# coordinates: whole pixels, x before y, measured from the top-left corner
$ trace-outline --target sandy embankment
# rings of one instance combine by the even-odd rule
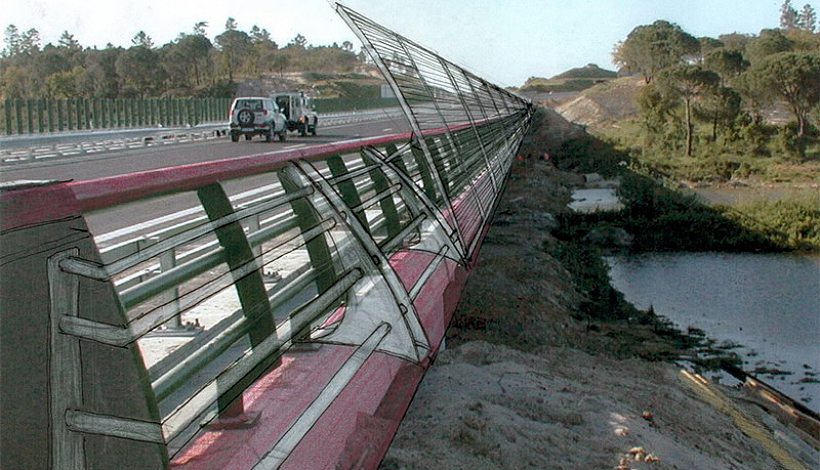
[[[425,377],[381,468],[386,469],[611,469],[615,468],[698,469],[739,469],[818,468],[818,455],[791,431],[746,401],[726,398],[740,394],[722,387],[691,380],[674,364],[643,359],[669,353],[674,347],[646,326],[622,323],[589,323],[572,318],[581,297],[573,290],[570,274],[542,248],[558,242],[549,234],[554,214],[564,209],[569,199],[569,186],[580,183],[579,175],[561,172],[544,162],[516,163],[507,189],[448,334],[447,346]],[[550,112],[550,131],[536,128],[532,147],[522,149],[522,154],[555,145],[574,130]]]

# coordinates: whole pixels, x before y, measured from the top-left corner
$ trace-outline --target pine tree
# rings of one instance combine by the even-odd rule
[[[797,16],[796,23],[797,27],[806,31],[813,33],[815,30],[817,18],[816,17],[816,13],[812,6],[808,4],[805,4],[800,12]]]
[[[4,41],[7,46],[3,49],[2,56],[5,57],[12,57],[20,53],[22,39],[18,29],[15,25],[11,24],[6,27]]]
[[[797,27],[797,22],[798,12],[793,8],[791,4],[791,0],[784,0],[780,10],[780,27],[784,29],[793,29]]]

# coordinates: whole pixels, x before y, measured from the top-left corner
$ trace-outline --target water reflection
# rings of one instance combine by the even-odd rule
[[[820,409],[820,292],[820,256],[806,256],[766,254],[685,253],[613,257],[608,259],[614,286],[639,308],[648,308],[651,304],[657,313],[667,317],[683,329],[692,326],[703,330],[711,337],[719,341],[731,341],[745,345],[738,351],[744,358],[744,368],[752,373],[757,368],[760,376],[790,396],[801,401],[816,410]],[[778,370],[789,374],[766,373]]]

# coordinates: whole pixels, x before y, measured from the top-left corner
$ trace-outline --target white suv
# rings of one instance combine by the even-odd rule
[[[287,93],[279,93],[272,96],[275,102],[286,118],[286,126],[289,131],[298,131],[300,136],[304,136],[309,133],[314,136],[316,135],[318,126],[318,117],[315,111],[315,106],[311,98],[307,96],[302,92],[291,92]]]
[[[234,100],[230,110],[230,134],[232,142],[237,142],[242,134],[247,140],[251,140],[254,135],[261,135],[265,137],[266,142],[271,142],[275,134],[281,142],[286,140],[287,130],[287,120],[273,100],[265,97],[239,97]]]

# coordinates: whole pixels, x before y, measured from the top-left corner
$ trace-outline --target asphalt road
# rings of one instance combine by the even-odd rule
[[[275,141],[267,144],[260,136],[250,141],[242,140],[233,144],[228,136],[217,140],[200,141],[87,155],[80,155],[33,163],[23,163],[0,168],[0,181],[5,182],[16,180],[85,180],[175,166],[307,147],[358,138],[405,132],[411,129],[403,116],[391,118],[387,116],[380,120],[320,127],[317,136],[298,137],[295,133],[289,135],[286,142]],[[87,214],[86,219],[92,232],[96,235],[106,234],[157,219],[168,214],[198,206],[195,194],[184,193],[164,198],[161,204],[148,200],[122,205],[97,213]],[[231,194],[269,184],[266,175],[229,183],[225,188]],[[144,231],[138,230],[124,238],[131,238]],[[155,226],[145,231],[157,230]]]
[[[8,136],[0,136],[0,147],[6,150],[10,150],[47,145],[62,144],[78,144],[82,142],[95,141],[113,139],[140,138],[165,133],[171,133],[181,131],[202,131],[226,128],[227,124],[204,124],[193,127],[147,128],[125,129],[106,129],[87,131],[72,131],[49,134],[27,134]]]
[[[390,117],[386,116],[382,119],[358,123],[344,124],[320,127],[317,136],[298,137],[298,134],[290,134],[287,141],[267,143],[259,136],[250,141],[231,142],[228,136],[218,140],[201,141],[167,146],[156,146],[137,149],[60,158],[48,161],[11,165],[0,168],[0,181],[5,182],[24,179],[33,180],[53,179],[58,180],[85,180],[175,166],[305,147],[357,138],[409,131],[409,126],[404,117]]]

